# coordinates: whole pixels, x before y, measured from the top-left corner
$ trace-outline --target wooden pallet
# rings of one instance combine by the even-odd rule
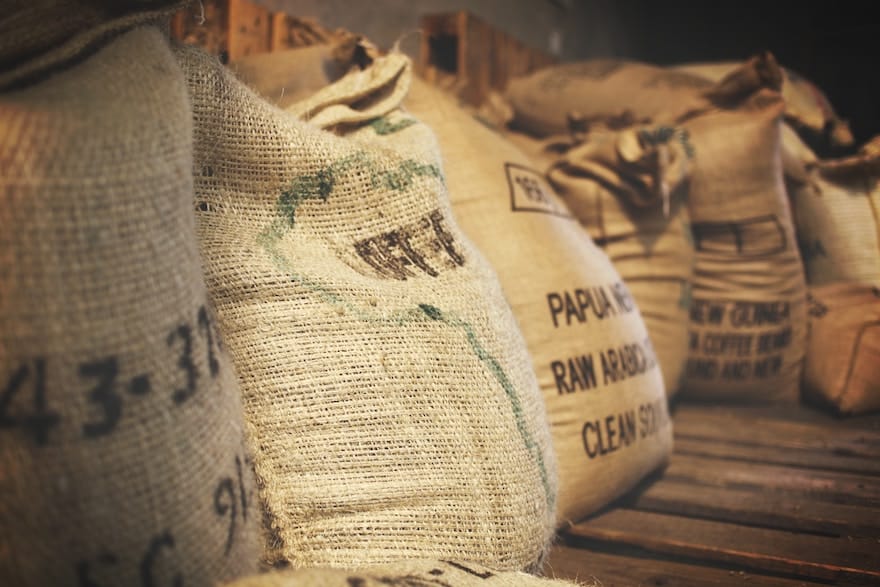
[[[880,585],[880,415],[839,420],[808,408],[788,409],[680,405],[674,410],[675,450],[668,468],[607,509],[564,532],[561,545],[552,552],[547,574],[561,578],[596,580],[603,586],[704,586]]]

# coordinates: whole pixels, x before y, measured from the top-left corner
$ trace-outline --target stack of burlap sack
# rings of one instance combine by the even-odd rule
[[[360,39],[319,58],[335,60],[340,77],[322,80],[284,111],[257,93],[212,55],[170,42],[163,27],[177,3],[35,2],[14,4],[0,31],[0,402],[0,583],[14,585],[354,585],[387,584],[513,586],[571,584],[538,577],[557,529],[598,509],[666,462],[672,436],[660,367],[634,297],[607,258],[521,152],[413,79],[411,61],[395,51],[384,56]],[[462,123],[442,128],[443,113]]]
[[[874,149],[840,162],[811,162],[805,151],[779,150],[783,111],[779,70],[768,55],[748,62],[718,83],[688,80],[686,105],[674,113],[574,107],[540,137],[487,128],[445,95],[414,77],[410,60],[395,50],[385,53],[358,36],[337,35],[332,45],[286,51],[225,66],[202,50],[170,42],[163,27],[177,2],[55,3],[17,3],[0,28],[0,449],[0,583],[20,585],[554,585],[571,584],[538,577],[558,529],[597,511],[667,463],[673,441],[667,398],[680,390],[698,398],[796,399],[810,308],[815,333],[861,289],[808,298],[782,177],[806,191],[857,184],[858,170],[876,170]],[[835,339],[862,350],[870,337],[848,325]],[[854,381],[868,383],[872,362],[852,352]],[[620,68],[607,64],[574,67],[589,79],[609,76]],[[813,377],[819,394],[838,372],[817,364]],[[571,83],[564,74],[551,83],[558,98]],[[654,81],[661,94],[678,83]],[[796,205],[797,219],[817,213]]]
[[[625,60],[598,59],[546,68],[511,83],[504,97],[509,114],[501,120],[510,139],[526,147],[540,163],[544,175],[613,260],[641,306],[656,347],[668,340],[665,370],[668,392],[689,398],[738,401],[810,399],[848,415],[880,408],[880,303],[877,286],[880,278],[880,154],[876,139],[846,158],[820,158],[806,144],[825,145],[823,152],[838,151],[854,142],[848,125],[837,116],[826,97],[807,80],[779,66],[768,53],[743,63],[688,64],[669,68]],[[635,283],[681,278],[690,283],[689,324],[677,319],[671,290],[665,296],[659,286],[636,290]],[[693,273],[688,277],[685,260],[693,254]],[[680,385],[671,388],[670,377],[682,372]],[[643,155],[657,149],[653,160]]]

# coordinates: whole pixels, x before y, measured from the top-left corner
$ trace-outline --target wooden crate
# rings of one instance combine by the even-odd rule
[[[334,32],[327,30],[314,20],[294,17],[283,12],[271,12],[265,8],[248,0],[204,0],[179,11],[171,21],[171,36],[186,43],[200,46],[210,53],[220,56],[223,62],[234,62],[246,56],[329,42],[334,39]]]
[[[563,532],[564,544],[554,550],[549,561],[549,574],[562,578],[598,579],[603,587],[643,585],[712,586],[880,585],[880,414],[842,420],[805,408],[758,408],[681,405],[673,413],[675,448],[669,467],[611,507]]]
[[[192,3],[175,14],[171,22],[170,32],[172,37],[185,43],[198,46],[212,54],[220,56],[222,61],[228,62],[229,3],[225,0],[205,0],[200,3]]]
[[[419,74],[427,81],[454,91],[463,101],[473,105],[479,105],[483,103],[491,91],[503,91],[510,79],[529,73],[539,68],[556,62],[555,58],[546,53],[527,46],[517,39],[495,28],[467,11],[425,15],[421,21],[422,33],[418,67]]]

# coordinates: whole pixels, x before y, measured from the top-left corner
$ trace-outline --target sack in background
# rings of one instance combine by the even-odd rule
[[[795,137],[789,136],[785,139],[786,149],[800,165],[786,164],[786,179],[799,243],[808,281],[812,286],[838,282],[856,282],[880,286],[880,149],[880,136],[868,143],[855,155],[843,159],[819,160]]]
[[[704,94],[706,103],[681,116],[680,123],[689,134],[694,150],[688,205],[696,251],[696,265],[690,316],[690,350],[684,390],[688,396],[739,401],[792,401],[798,398],[806,328],[804,275],[783,183],[780,149],[781,117],[785,105],[779,92],[761,82],[774,76],[747,75],[756,62],[746,63],[739,77],[745,84],[734,92],[727,92],[732,76],[721,82],[722,86]],[[748,79],[758,82],[748,93]]]
[[[830,406],[845,416],[880,410],[880,290],[874,285],[847,283],[836,283],[811,288],[809,298],[810,332],[807,346],[804,376],[805,396],[821,405]]]
[[[538,137],[542,137],[569,132],[570,121],[580,124],[598,121],[618,120],[621,125],[653,121],[665,112],[676,112],[680,110],[703,91],[712,87],[713,83],[698,76],[676,71],[646,63],[615,59],[593,59],[543,68],[531,74],[511,81],[504,95],[514,110],[512,127]]]
[[[783,82],[781,90],[785,104],[785,116],[787,121],[799,130],[804,130],[815,136],[825,136],[833,146],[849,146],[853,144],[854,138],[847,122],[837,115],[826,95],[813,83],[790,69],[782,68]],[[714,82],[718,82],[731,72],[739,67],[740,62],[687,63],[671,67],[672,70],[701,77]]]
[[[300,109],[314,124],[308,124],[258,98],[218,62],[200,51],[182,47],[177,54],[188,76],[195,117],[197,221],[209,287],[226,340],[242,380],[246,417],[254,429],[255,465],[271,533],[266,555],[270,563],[287,561],[295,566],[354,567],[416,557],[466,558],[503,570],[540,567],[553,532],[556,472],[545,411],[523,341],[494,273],[453,221],[435,139],[424,125],[399,121],[364,125],[358,137],[339,138],[315,126],[357,120],[363,115],[346,106],[350,88],[391,87],[389,101],[367,101],[365,111],[386,113],[395,108],[398,81],[404,91],[412,69],[408,59],[395,54],[375,69],[342,80]],[[403,124],[408,142],[377,141]]]
[[[192,119],[183,76],[162,34],[151,27],[126,33],[75,66],[25,90],[0,94],[0,234],[0,463],[3,491],[0,509],[0,582],[9,585],[172,585],[211,585],[257,571],[260,510],[244,436],[244,423],[236,377],[216,329],[201,270],[192,203]]]
[[[192,0],[130,0],[118,1],[76,0],[5,0],[0,26],[0,90],[36,81],[74,61],[80,60],[125,31],[149,23],[157,23],[165,20]]]
[[[608,256],[633,295],[645,322],[660,364],[668,397],[673,397],[680,388],[688,353],[688,313],[694,265],[694,249],[688,219],[686,197],[689,168],[693,153],[688,137],[682,129],[664,126],[627,129],[623,131],[594,131],[581,138],[558,137],[539,142],[521,133],[507,133],[513,141],[537,154],[548,181],[594,240]]]
[[[584,518],[634,486],[641,479],[664,464],[671,450],[671,433],[662,378],[643,319],[628,287],[602,250],[598,248],[524,153],[457,107],[449,97],[419,80],[414,80],[405,108],[434,129],[442,148],[453,207],[462,228],[494,265],[528,344],[548,410],[560,474],[559,520],[561,525]]]
[[[305,585],[312,587],[379,587],[393,585],[420,587],[573,587],[586,584],[539,577],[516,571],[498,571],[468,562],[423,559],[425,560],[410,560],[352,570],[320,568],[273,572],[245,578],[228,584],[223,587],[293,587]]]

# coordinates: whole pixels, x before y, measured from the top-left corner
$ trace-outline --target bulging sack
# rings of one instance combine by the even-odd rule
[[[786,140],[795,162],[786,166],[786,178],[799,243],[808,281],[812,286],[840,282],[857,282],[880,286],[880,185],[880,136],[868,143],[855,155],[846,158],[830,160],[819,160],[795,137],[788,136]]]
[[[781,116],[785,105],[778,91],[759,84],[748,94],[744,88],[731,96],[717,91],[706,94],[706,104],[681,116],[679,123],[688,131],[694,150],[688,205],[696,252],[696,264],[690,315],[689,358],[684,389],[687,395],[721,399],[760,401],[792,401],[798,398],[806,328],[804,275],[783,183],[780,149]]]
[[[688,314],[694,266],[694,252],[687,212],[687,177],[694,152],[684,129],[661,125],[628,129],[623,131],[597,130],[582,137],[557,137],[541,143],[519,133],[509,133],[518,144],[531,145],[538,153],[546,179],[597,244],[608,256],[630,290],[640,310],[661,366],[667,397],[673,397],[680,389],[688,352]]]
[[[379,587],[393,585],[420,587],[575,587],[581,584],[562,580],[543,578],[517,571],[499,571],[471,563],[448,560],[419,559],[374,566],[352,570],[317,568],[275,572],[245,578],[228,584],[223,587],[295,587],[305,585],[312,587]]]
[[[339,83],[303,106],[311,124],[260,99],[217,62],[200,51],[181,47],[177,55],[187,74],[196,121],[195,162],[198,228],[210,293],[242,382],[246,417],[254,431],[255,465],[271,534],[265,555],[270,563],[286,561],[295,566],[355,567],[417,557],[465,558],[503,570],[539,567],[554,529],[556,472],[544,407],[522,338],[493,271],[461,231],[451,215],[443,171],[432,133],[413,120],[354,124],[364,114],[347,107],[348,90],[409,79],[412,65],[398,54],[373,71],[356,72]],[[396,107],[393,91],[384,106],[371,101],[366,111],[385,113]],[[341,138],[316,127],[318,123],[359,132]],[[379,141],[404,125],[409,142]]]
[[[235,372],[220,341],[202,275],[192,205],[192,125],[184,78],[159,30],[144,28],[128,32],[77,65],[25,90],[0,94],[0,278],[0,583],[7,585],[211,585],[257,571],[259,557],[259,509],[249,454],[245,448],[243,416]]]
[[[830,406],[840,414],[853,415],[880,410],[880,289],[876,286],[854,283],[834,283],[810,288],[809,300],[810,331],[808,339],[804,372],[804,389],[806,397],[821,405]]]
[[[671,432],[663,384],[654,349],[638,307],[626,283],[522,151],[472,118],[439,91],[415,79],[405,107],[435,130],[444,153],[453,208],[463,228],[495,267],[527,342],[547,406],[560,472],[559,524],[573,523],[592,513],[635,485],[639,480],[665,463],[671,448]]]

